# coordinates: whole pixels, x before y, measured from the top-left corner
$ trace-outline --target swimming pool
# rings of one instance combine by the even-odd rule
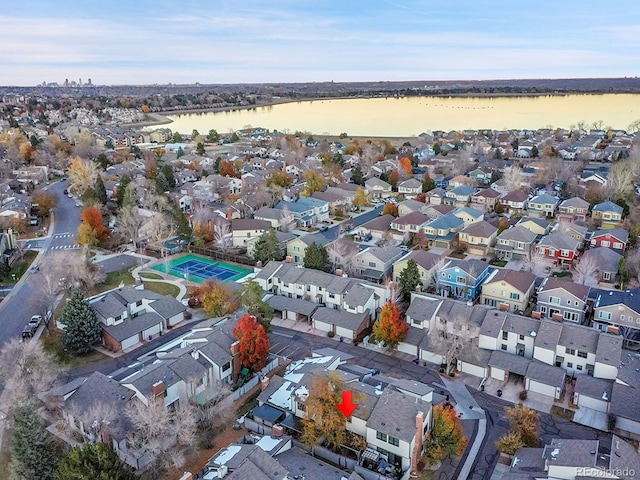
[[[184,256],[161,263],[151,267],[154,270],[172,275],[176,277],[184,278],[195,283],[203,283],[209,279],[222,282],[235,281],[240,280],[253,271],[233,265],[192,254],[189,254]]]

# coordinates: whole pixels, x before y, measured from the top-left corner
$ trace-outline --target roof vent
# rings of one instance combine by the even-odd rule
[[[531,331],[530,334],[530,336],[535,338],[537,336],[537,332],[533,331]]]

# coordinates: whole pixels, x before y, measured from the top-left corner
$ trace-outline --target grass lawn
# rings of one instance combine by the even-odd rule
[[[62,332],[54,331],[47,335],[45,330],[41,338],[43,344],[44,350],[55,357],[64,368],[74,368],[83,365],[99,362],[107,358],[105,355],[96,351],[93,351],[86,355],[80,356],[75,356],[71,354],[64,349]]]
[[[503,260],[494,260],[491,262],[491,266],[492,265],[500,267],[504,267],[506,266],[508,262]]]
[[[141,278],[147,279],[151,279],[160,280],[164,278],[161,275],[149,272],[143,272],[139,274]]]
[[[0,452],[0,478],[4,478],[6,479],[10,478],[10,465],[11,455],[9,451],[8,438],[7,432],[5,430],[5,434],[3,448]]]
[[[105,281],[101,284],[96,286],[87,296],[91,296],[116,288],[122,283],[125,285],[132,285],[136,283],[131,273],[135,266],[127,267],[121,270],[113,272],[107,274]]]
[[[551,408],[550,413],[553,417],[554,416],[566,419],[570,421],[572,421],[574,416],[574,411],[557,406],[558,405],[553,405]]]
[[[462,259],[466,258],[466,254],[462,253],[452,252],[454,253],[449,254],[449,257],[458,259]]]
[[[559,272],[553,272],[552,276],[555,277],[559,278],[566,277],[572,278],[572,272],[570,271],[561,271]]]
[[[0,283],[2,285],[12,285],[16,283],[21,277],[29,268],[39,253],[35,251],[26,251],[23,259],[15,263],[6,279]],[[15,275],[15,282],[13,279],[12,275]]]
[[[164,282],[145,282],[144,285],[145,290],[149,290],[162,295],[169,295],[176,298],[180,291],[179,287],[175,285]]]

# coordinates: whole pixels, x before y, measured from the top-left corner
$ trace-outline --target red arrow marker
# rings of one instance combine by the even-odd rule
[[[342,391],[342,403],[337,404],[337,406],[348,419],[358,406],[358,404],[352,404],[352,392],[348,391]]]

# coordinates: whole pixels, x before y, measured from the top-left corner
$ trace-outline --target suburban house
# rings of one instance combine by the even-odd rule
[[[497,257],[504,260],[520,260],[527,257],[531,252],[533,244],[538,236],[530,230],[522,226],[515,226],[505,230],[498,235],[495,247],[495,252]]]
[[[611,229],[618,226],[622,219],[623,211],[622,207],[610,201],[605,201],[594,206],[592,210],[592,219],[601,221],[601,227],[604,229]]]
[[[410,178],[398,184],[398,193],[403,195],[407,198],[413,198],[418,194],[422,193],[422,182],[414,178]]]
[[[535,283],[536,279],[535,275],[529,272],[504,269],[496,269],[487,277],[482,285],[480,303],[486,305],[511,312],[524,312],[535,289]]]
[[[591,247],[602,247],[609,248],[618,253],[623,254],[629,241],[629,232],[626,228],[617,228],[596,230],[591,236],[590,241]]]
[[[585,200],[579,197],[572,197],[561,202],[558,211],[558,219],[561,221],[573,222],[578,221],[585,221],[589,210],[590,204]]]
[[[528,217],[523,217],[518,221],[516,225],[521,226],[528,229],[537,235],[540,236],[546,235],[550,229],[550,225],[549,221],[544,218]]]
[[[482,221],[484,218],[485,212],[469,207],[461,207],[454,209],[451,213],[464,221],[464,226],[466,227],[474,223]]]
[[[424,230],[429,242],[429,246],[449,249],[454,245],[457,239],[458,233],[464,226],[465,224],[463,219],[455,215],[453,211],[447,214],[430,221],[424,226]]]
[[[617,279],[620,261],[623,256],[610,248],[602,247],[597,247],[586,250],[582,256],[580,262],[588,262],[593,265],[595,278],[599,282],[610,283],[614,283]]]
[[[503,197],[499,199],[500,202],[504,208],[506,213],[515,214],[523,212],[527,206],[527,204],[529,197],[527,193],[523,190],[515,190],[505,194]]]
[[[450,296],[456,298],[463,298],[469,300],[473,300],[480,294],[480,286],[490,273],[490,268],[488,264],[481,260],[459,260],[455,259],[450,261],[439,270],[438,279],[436,285],[436,292],[444,296]]]
[[[559,201],[558,197],[545,193],[536,196],[528,201],[527,210],[529,214],[540,217],[554,217]]]
[[[535,247],[536,253],[540,256],[552,261],[554,265],[570,265],[579,255],[579,248],[582,242],[560,231],[556,231],[544,236]]]
[[[0,232],[0,260],[11,266],[13,262],[16,257],[15,253],[16,245],[16,238],[14,233],[11,228],[4,232]]]
[[[588,307],[587,303],[590,287],[561,279],[553,277],[546,277],[538,289],[536,309],[533,313],[533,316],[539,318],[549,318],[555,320],[571,322],[582,324],[585,320],[585,315]]]
[[[234,247],[247,247],[247,243],[253,238],[259,238],[271,225],[270,221],[251,219],[235,219],[231,221],[232,237],[232,243]]]
[[[580,225],[576,223],[561,223],[555,225],[554,230],[559,230],[580,242],[580,248],[582,248],[586,238],[589,233],[588,231],[588,227]]]
[[[621,328],[634,330],[640,330],[640,290],[628,290],[626,291],[609,291],[598,295],[594,306],[593,327],[603,332],[610,331],[614,333],[619,333]]]
[[[407,253],[395,246],[386,246],[384,247],[370,246],[361,251],[356,254],[355,265],[355,276],[372,282],[379,283],[387,277],[391,277],[394,263]]]
[[[263,206],[253,214],[254,219],[259,220],[268,221],[274,229],[280,229],[287,226],[293,225],[295,221],[294,216],[290,211],[284,211],[280,209],[265,207]]]
[[[612,436],[611,442],[605,442],[603,446],[601,440],[587,440],[554,438],[542,448],[521,448],[517,450],[511,463],[511,467],[503,478],[516,479],[534,478],[540,480],[567,479],[571,480],[603,478],[626,480],[634,479],[635,473],[629,474],[629,472],[638,472],[640,468],[640,457],[635,447],[616,435]]]
[[[493,171],[491,168],[484,166],[475,168],[468,173],[469,177],[474,180],[477,184],[482,185],[489,185],[491,179]]]
[[[409,213],[416,211],[420,211],[424,206],[425,208],[425,203],[420,202],[412,199],[408,199],[398,204],[398,210],[399,216],[403,216]]]
[[[306,248],[313,243],[317,245],[325,246],[334,241],[319,233],[315,234],[311,234],[299,236],[294,238],[287,243],[287,257],[290,257],[293,263],[298,264],[303,264]]]
[[[484,220],[471,224],[459,232],[459,242],[460,246],[466,248],[466,251],[470,254],[485,256],[489,255],[491,248],[496,242],[498,229]]]
[[[424,250],[414,250],[407,254],[393,264],[393,280],[397,285],[400,280],[400,274],[407,266],[408,260],[413,260],[416,262],[422,282],[424,288],[428,287],[431,280],[431,277],[434,272],[434,268],[442,259],[443,263],[445,260],[440,256]]]
[[[278,230],[275,230],[275,235],[278,241],[280,253],[279,258],[285,258],[287,254],[287,244],[296,238],[296,235],[290,232],[282,232]],[[256,237],[247,238],[246,242],[247,254],[248,256],[253,258],[255,254],[255,247],[257,242],[261,237],[258,236]]]
[[[474,192],[474,188],[469,185],[461,185],[446,192],[444,202],[454,205],[458,207],[464,207],[468,205],[472,196]]]
[[[489,212],[493,211],[495,205],[500,198],[502,194],[491,188],[486,188],[474,193],[471,197],[471,206],[475,208]]]
[[[88,300],[96,312],[102,328],[102,344],[111,351],[117,352],[133,348],[143,342],[161,335],[163,331],[171,328],[183,320],[186,308],[181,302],[170,296],[163,296],[147,290],[126,286],[93,297]]]
[[[390,184],[376,177],[372,177],[365,181],[365,192],[373,198],[385,198],[393,195],[392,188]]]
[[[275,208],[279,210],[291,212],[299,226],[305,227],[309,227],[315,224],[328,220],[329,216],[329,203],[325,201],[309,197],[300,197],[297,201],[293,202],[280,201]]]
[[[411,235],[416,233],[421,230],[426,223],[430,220],[428,216],[418,211],[415,211],[394,219],[391,224],[391,228],[401,233],[403,240],[408,240]]]
[[[436,188],[426,193],[426,203],[434,205],[440,205],[444,203],[444,199],[447,192],[442,188]]]
[[[389,214],[385,214],[372,219],[356,228],[356,233],[361,237],[365,237],[370,234],[372,238],[381,239],[387,235],[391,228],[391,223],[397,218]]]

